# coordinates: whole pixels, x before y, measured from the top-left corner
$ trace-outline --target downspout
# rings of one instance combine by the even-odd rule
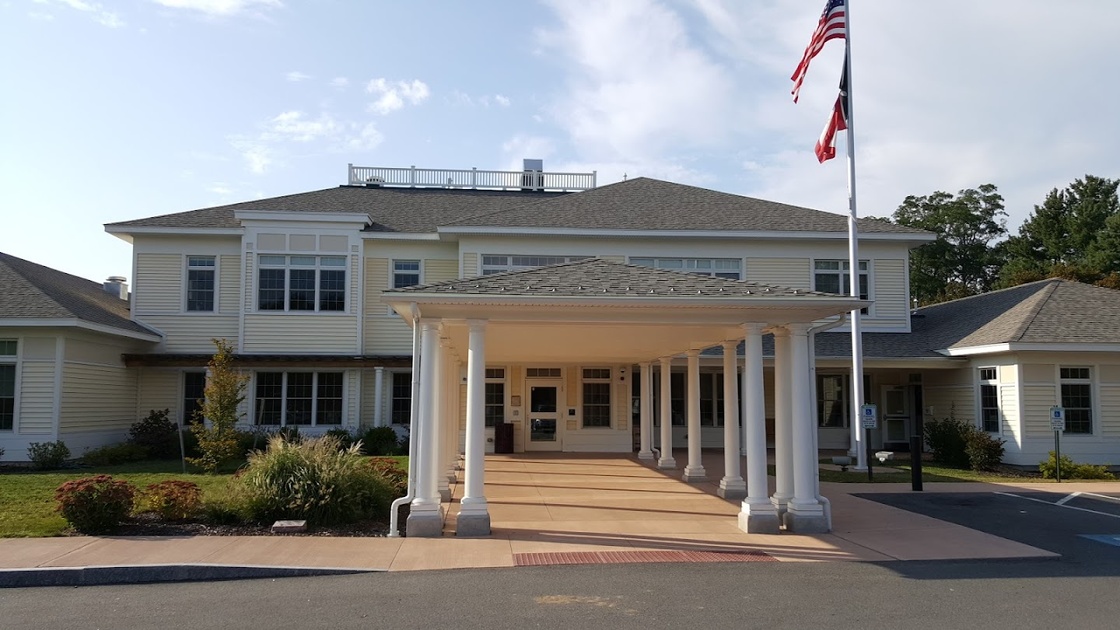
[[[399,508],[413,500],[415,496],[415,489],[418,465],[416,451],[422,437],[417,419],[419,402],[420,327],[419,322],[420,316],[419,309],[416,303],[412,303],[411,310],[413,329],[412,374],[409,428],[409,462],[406,494],[392,502],[390,513],[390,525],[388,537],[400,537],[399,528]]]
[[[841,325],[846,321],[847,313],[838,316],[838,320],[814,327],[809,330],[809,342],[810,364],[813,376],[815,377],[816,363],[815,350],[815,335],[819,332],[825,332]],[[832,518],[830,501],[820,493],[820,479],[819,471],[814,480],[816,498],[823,508],[828,531],[832,532]],[[817,394],[815,378],[810,382],[811,404],[810,408],[814,410],[817,408]],[[814,452],[819,454],[819,428],[813,432],[813,446]]]

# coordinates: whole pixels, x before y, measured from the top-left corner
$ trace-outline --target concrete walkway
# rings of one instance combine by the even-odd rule
[[[822,493],[832,501],[833,533],[816,535],[748,535],[737,528],[738,501],[727,501],[715,495],[723,458],[714,451],[705,455],[708,482],[687,484],[679,480],[680,471],[658,471],[648,463],[623,455],[498,455],[486,457],[486,493],[490,506],[493,535],[487,538],[456,538],[454,532],[459,486],[454,486],[443,538],[351,538],[306,536],[216,537],[79,537],[0,540],[0,585],[12,585],[17,575],[57,575],[57,569],[151,567],[144,580],[185,579],[184,566],[206,575],[207,568],[272,569],[277,576],[315,570],[402,571],[550,564],[619,562],[774,561],[879,561],[1057,557],[1050,552],[853,496],[857,492],[909,492],[909,484],[823,484]],[[1054,484],[1014,484],[926,483],[926,493],[1006,491],[1010,488],[1055,490]],[[1120,484],[1062,484],[1062,491],[1120,492]],[[252,577],[216,571],[210,577]]]

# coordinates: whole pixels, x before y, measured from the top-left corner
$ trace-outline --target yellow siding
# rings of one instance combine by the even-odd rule
[[[243,261],[244,269],[242,276],[245,285],[242,297],[243,299],[243,308],[246,313],[252,312],[254,305],[255,277],[255,270],[254,266],[255,256],[252,252],[248,252]]]
[[[412,355],[412,329],[408,323],[394,315],[393,317],[370,317],[365,320],[363,352],[378,355]]]
[[[239,297],[241,293],[241,277],[242,271],[240,261],[240,256],[228,255],[222,255],[219,262],[220,270],[219,293],[220,291],[218,308],[221,313],[234,315],[239,313]]]
[[[1043,437],[1052,435],[1049,422],[1049,408],[1055,404],[1055,389],[1053,385],[1032,384],[1023,386],[1023,402],[1022,407],[1024,416],[1023,421],[1025,437]]]
[[[361,257],[357,254],[353,254],[347,257],[348,265],[348,297],[349,314],[355,316],[361,316],[364,311],[362,309],[362,304],[359,298],[361,272],[360,274]]]
[[[139,391],[134,412],[136,419],[145,416],[151,411],[155,410],[170,409],[170,417],[176,422],[183,423],[182,412],[181,391],[182,373],[175,370],[165,370],[143,369],[138,376],[139,383],[138,387]]]
[[[1022,432],[1020,427],[1018,389],[1013,385],[999,387],[1000,403],[1000,410],[1002,418],[1002,432],[1011,441],[1022,444]]]
[[[462,277],[473,277],[479,275],[479,254],[475,252],[470,252],[462,254]]]
[[[347,397],[345,414],[343,420],[343,426],[352,428],[359,427],[361,420],[361,374],[359,370],[349,370],[345,372],[346,390]]]
[[[369,324],[373,318],[386,317],[390,315],[389,308],[382,303],[381,296],[388,287],[389,279],[389,260],[385,258],[365,258],[364,293],[364,306],[363,315],[366,319],[366,333],[365,348],[369,349]]]
[[[376,402],[375,398],[376,388],[376,371],[372,369],[365,369],[360,371],[360,382],[361,392],[360,401],[361,425],[364,427],[373,426],[374,420],[376,416]],[[384,387],[381,394],[384,396]]]
[[[183,257],[177,254],[139,253],[136,257],[136,268],[133,292],[133,314],[179,312],[183,310],[182,270]]]
[[[60,413],[59,432],[93,430],[127,429],[135,422],[137,373],[134,368],[72,363],[67,363],[63,368],[64,391]]]
[[[423,281],[425,284],[453,280],[458,277],[458,262],[454,260],[440,259],[426,259],[423,261],[424,277]]]
[[[1099,406],[1101,435],[1111,437],[1120,437],[1120,386],[1115,380],[1107,384],[1102,383],[1099,389],[1101,398]]]
[[[17,420],[19,434],[49,435],[53,433],[55,380],[54,362],[24,361],[21,367],[20,382],[20,407]]]
[[[908,317],[909,308],[905,282],[906,274],[905,260],[881,259],[873,261],[874,275],[874,313],[877,320],[891,319],[904,320]]]
[[[970,385],[928,385],[923,387],[923,404],[927,407],[933,407],[933,418],[939,420],[947,418],[952,414],[958,419],[972,422],[975,418],[974,388]]]
[[[345,353],[356,352],[358,348],[355,317],[328,314],[278,314],[246,314],[245,319],[245,336],[243,347],[245,352],[254,353],[280,352],[285,353]]]
[[[234,315],[145,315],[136,319],[163,332],[165,336],[163,350],[169,352],[202,353],[212,353],[214,349],[212,339],[219,338],[228,340],[236,347],[238,332],[238,317]]]
[[[746,281],[765,283],[795,288],[811,288],[810,262],[808,258],[748,258],[746,262]]]

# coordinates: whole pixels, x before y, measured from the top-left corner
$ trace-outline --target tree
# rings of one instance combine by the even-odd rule
[[[1007,260],[1000,272],[1000,285],[1013,286],[1029,281],[1050,277],[1062,277],[1087,282],[1097,282],[1120,269],[1120,200],[1117,195],[1120,181],[1087,175],[1061,190],[1053,189],[1022,225],[1018,234],[1008,239],[1006,246]]]
[[[238,434],[236,423],[241,419],[240,406],[245,398],[244,394],[249,377],[232,367],[233,352],[231,347],[225,340],[213,339],[217,350],[208,364],[208,373],[202,404],[196,415],[197,422],[189,427],[198,440],[200,457],[187,459],[192,464],[198,466],[208,473],[213,474],[224,464],[240,456]]]
[[[922,197],[908,196],[892,216],[895,223],[934,232],[938,239],[913,251],[911,255],[910,278],[912,296],[922,305],[964,297],[990,290],[1002,265],[1002,249],[992,243],[1007,234],[1003,199],[994,185],[984,184],[975,189],[960,190],[956,196],[940,191]]]

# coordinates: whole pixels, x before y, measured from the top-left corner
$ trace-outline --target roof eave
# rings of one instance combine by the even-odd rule
[[[672,237],[725,239],[761,239],[774,240],[795,238],[808,239],[847,240],[849,234],[845,231],[832,232],[781,230],[646,230],[583,228],[470,226],[455,226],[437,227],[439,235],[511,235],[570,236],[608,238],[657,238]],[[936,234],[922,232],[906,233],[882,232],[860,232],[859,239],[865,241],[911,242],[922,244],[936,240]]]
[[[75,318],[0,318],[0,326],[7,327],[49,328],[54,327],[86,329],[90,331],[133,339],[158,343],[163,340],[162,336],[154,332],[148,333],[129,330],[113,326],[91,322]]]

